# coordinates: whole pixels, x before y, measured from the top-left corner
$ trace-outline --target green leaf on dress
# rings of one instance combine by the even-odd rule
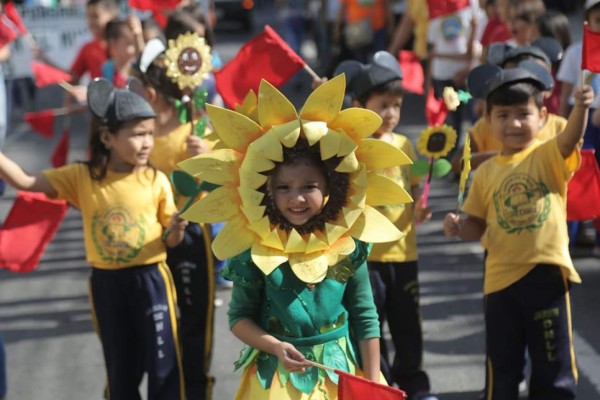
[[[348,372],[349,368],[349,363],[345,352],[340,346],[337,341],[333,341],[325,344],[323,352],[323,359],[322,363],[327,366],[341,371]],[[326,370],[327,375],[329,376],[330,380],[337,384],[339,378],[338,374],[330,370]]]
[[[265,353],[261,353],[257,359],[257,377],[261,386],[265,389],[270,387],[272,382],[273,377],[278,366],[278,361],[277,357]]]
[[[290,373],[290,381],[295,388],[304,393],[309,394],[313,391],[314,388],[317,383],[319,374],[319,368],[315,367],[310,367],[305,369],[305,372],[301,373]],[[310,347],[298,347],[298,350],[303,353],[306,359],[313,361],[315,361],[315,357]]]

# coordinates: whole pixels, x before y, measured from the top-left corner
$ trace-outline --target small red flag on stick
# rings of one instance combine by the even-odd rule
[[[242,104],[247,93],[251,90],[257,92],[262,78],[276,87],[280,87],[306,64],[270,26],[266,25],[264,32],[244,44],[235,57],[219,71],[215,72],[216,86],[226,105],[233,109],[236,104]]]
[[[424,73],[420,61],[413,51],[401,50],[398,55],[399,63],[403,74],[402,85],[404,89],[413,93],[422,95],[424,92]]]
[[[67,205],[66,201],[48,200],[44,194],[27,192],[18,192],[17,197],[0,231],[0,268],[4,268],[14,272],[25,273],[35,269],[48,243],[52,240],[62,221],[67,211]]]
[[[29,123],[32,128],[37,132],[43,136],[48,138],[52,138],[54,130],[55,109],[48,109],[34,112],[26,112],[24,115],[24,120]]]
[[[363,400],[367,399],[386,400],[403,400],[407,399],[405,392],[401,390],[388,386],[354,375],[338,370],[334,371],[339,375],[338,388],[338,396],[339,400]]]
[[[600,169],[598,166],[593,149],[583,149],[581,152],[582,160],[580,168],[576,171],[572,179],[569,181],[567,195],[567,221],[583,221],[593,219],[600,217]]]
[[[13,27],[9,26],[10,22],[4,22],[0,14],[0,47],[3,47],[8,44],[17,39],[17,33]]]
[[[176,8],[182,0],[130,0],[129,3],[130,7],[140,10],[171,10]]]
[[[10,2],[6,3],[4,7],[4,13],[17,28],[21,34],[25,35],[28,34],[28,30],[21,17],[18,11],[15,7],[14,2],[10,1]]]
[[[72,79],[71,75],[59,69],[44,63],[42,63],[35,61],[31,61],[31,66],[35,81],[36,86],[41,87],[52,84],[55,84],[69,81]]]
[[[584,32],[582,42],[582,68],[596,73],[600,72],[600,33],[591,31],[589,28],[587,22],[584,25]]]
[[[69,138],[70,134],[69,129],[65,129],[61,138],[59,142],[53,152],[51,158],[52,165],[56,168],[63,166],[67,163],[67,160],[69,148]]]
[[[443,98],[438,99],[435,97],[433,89],[430,88],[427,95],[426,102],[426,108],[425,112],[428,123],[432,126],[437,126],[442,124],[445,120],[448,113],[448,110],[444,101]]]

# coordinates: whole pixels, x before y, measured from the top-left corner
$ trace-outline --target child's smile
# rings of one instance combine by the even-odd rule
[[[270,188],[276,208],[291,225],[301,226],[307,223],[310,219],[319,214],[323,206],[324,200],[327,193],[327,184],[326,179],[318,168],[314,166],[300,162],[292,165],[280,165],[271,180]]]

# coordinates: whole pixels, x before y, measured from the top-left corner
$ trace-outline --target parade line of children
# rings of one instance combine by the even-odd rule
[[[360,49],[361,59],[340,61],[332,75],[316,82],[300,111],[276,88],[264,80],[235,111],[223,108],[211,69],[220,67],[209,24],[198,5],[186,5],[170,14],[164,31],[133,16],[120,20],[113,0],[87,0],[88,26],[95,39],[83,47],[72,66],[72,97],[87,104],[90,113],[88,159],[35,173],[26,172],[4,152],[0,152],[0,178],[18,190],[44,193],[48,198],[65,200],[82,214],[86,258],[91,267],[89,284],[92,320],[102,347],[106,372],[105,398],[113,400],[139,399],[142,377],[146,375],[148,400],[212,400],[215,382],[211,372],[216,282],[232,289],[227,315],[231,332],[245,344],[234,367],[242,374],[235,400],[337,400],[344,372],[384,386],[400,388],[389,399],[438,400],[423,365],[424,349],[420,301],[417,226],[432,218],[420,178],[409,165],[419,159],[409,138],[395,131],[401,123],[404,74],[395,56],[370,45]],[[484,280],[486,376],[482,398],[489,400],[517,400],[528,360],[528,395],[530,400],[575,400],[578,376],[572,334],[570,286],[581,281],[570,256],[577,228],[567,224],[567,186],[581,162],[580,145],[598,150],[600,117],[596,74],[580,77],[575,71],[581,63],[581,43],[569,47],[564,58],[559,38],[538,37],[529,30],[544,18],[533,0],[526,6],[518,2],[485,2],[492,27],[503,42],[488,41],[482,54],[471,42],[480,40],[477,4],[450,11],[461,14],[452,20],[463,28],[458,38],[444,30],[444,20],[429,24],[436,97],[447,85],[468,90],[472,98],[448,116],[460,133],[468,109],[481,112],[469,131],[474,174],[463,206],[443,219],[444,235],[480,242],[485,252]],[[600,0],[586,0],[584,13],[591,31],[600,32]],[[196,189],[192,195],[179,187],[174,172],[187,173]],[[4,350],[0,343],[0,400],[6,395]],[[461,171],[461,139],[450,157],[457,173]],[[448,13],[429,4],[432,20]],[[93,78],[88,86],[75,86],[86,72]],[[509,27],[502,13],[512,13],[516,21]],[[344,9],[360,7],[353,0],[343,0]],[[421,4],[409,1],[409,18]],[[383,336],[387,324],[394,352]],[[34,54],[51,63],[37,47]],[[600,249],[600,227],[594,244]],[[563,93],[554,92],[560,79]],[[441,43],[458,41],[445,49]]]

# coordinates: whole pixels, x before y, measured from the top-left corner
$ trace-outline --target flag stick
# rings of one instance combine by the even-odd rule
[[[306,359],[304,361],[313,366],[322,369],[333,371],[337,371],[333,368],[316,362]]]
[[[70,93],[72,93],[74,90],[74,86],[66,81],[64,81],[64,80],[57,83],[64,89]]]
[[[314,81],[315,80],[320,81],[321,79],[321,77],[309,66],[305,63],[303,67],[305,71],[306,71],[310,74]]]

